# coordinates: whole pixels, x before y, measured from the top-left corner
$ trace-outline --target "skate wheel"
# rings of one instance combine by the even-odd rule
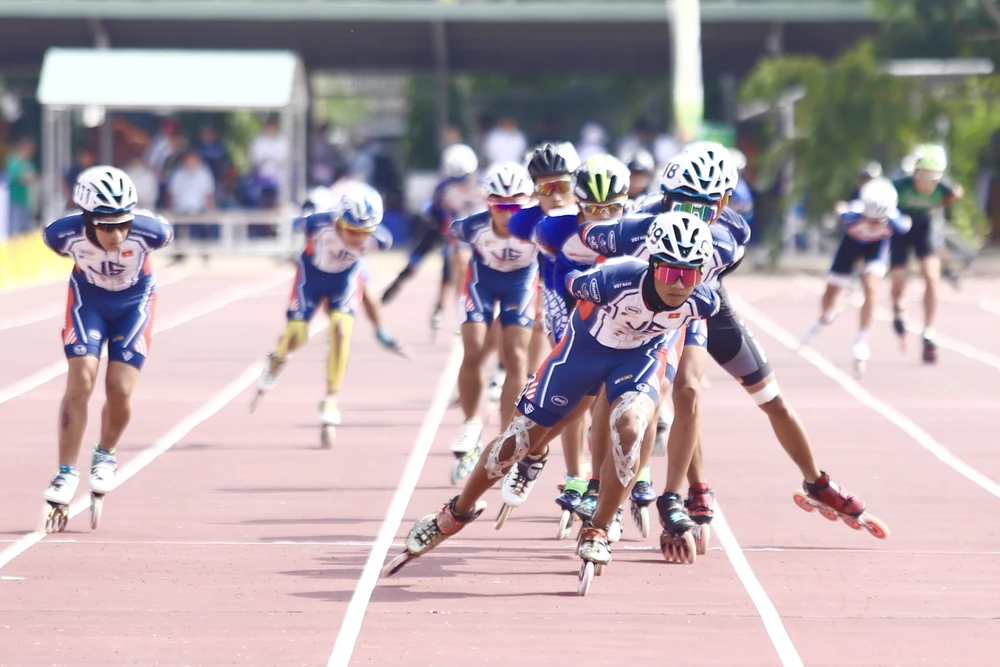
[[[834,522],[840,519],[840,515],[835,512],[824,507],[819,507],[821,508],[817,508],[820,514],[829,521]]]
[[[869,515],[863,515],[864,524],[863,524],[870,534],[879,539],[887,539],[889,536],[889,530],[886,524],[879,519]]]
[[[793,500],[799,508],[807,512],[813,512],[816,508],[809,498],[801,491],[797,491],[793,493]]]
[[[556,539],[561,540],[565,539],[569,534],[571,530],[574,515],[572,511],[570,510],[563,509],[559,520]]]
[[[863,379],[865,373],[866,367],[866,362],[860,361],[855,361],[854,367],[855,375],[857,380]]]
[[[500,530],[504,525],[507,519],[509,518],[512,508],[511,506],[504,504],[501,508],[495,523],[495,530]]]
[[[666,561],[670,563],[686,564],[694,564],[697,555],[695,541],[691,531],[688,531],[682,536],[675,537],[665,533],[661,535],[661,551]]]
[[[252,400],[249,409],[251,414],[253,414],[260,402],[264,395],[263,391],[258,390],[255,396]]]
[[[861,530],[863,526],[861,524],[859,520],[853,517],[847,516],[845,515],[842,519],[848,526],[855,530]]]
[[[327,424],[322,426],[321,444],[324,449],[328,449],[332,448],[336,433],[336,426]]]
[[[595,564],[594,567],[595,576],[602,576],[603,573],[605,568],[605,564]]]
[[[97,530],[98,528],[102,513],[103,507],[104,495],[92,494],[91,499],[91,526],[92,530]]]
[[[589,591],[595,575],[595,568],[594,563],[587,561],[582,564],[579,575],[578,590],[578,594],[581,596],[586,596]]]
[[[643,539],[648,538],[651,526],[649,510],[648,506],[641,506],[639,510],[639,528]]]
[[[383,567],[382,572],[382,576],[386,577],[390,577],[398,572],[398,571],[415,557],[407,551],[405,551],[398,555]]]
[[[46,515],[44,530],[46,534],[58,532],[62,532],[65,528],[68,522],[68,506],[62,505],[54,505],[50,504],[49,509]]]
[[[457,459],[452,463],[451,474],[451,484],[455,486],[461,478],[461,459]]]
[[[694,530],[695,534],[696,550],[697,555],[705,555],[707,552],[711,534],[711,530],[709,522],[698,526]]]

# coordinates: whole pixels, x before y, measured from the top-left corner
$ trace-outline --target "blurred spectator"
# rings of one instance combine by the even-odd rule
[[[211,171],[216,183],[222,183],[229,160],[228,154],[219,137],[217,129],[212,124],[205,124],[200,128],[199,137],[194,147],[197,151],[205,164]]]
[[[602,126],[594,122],[588,122],[582,128],[580,142],[577,148],[578,154],[582,161],[586,161],[590,156],[601,153],[605,153],[608,139],[606,132]]]
[[[463,143],[463,135],[461,130],[456,124],[449,124],[445,129],[443,138],[444,148],[456,144]]]
[[[178,121],[172,118],[165,118],[161,123],[159,131],[150,142],[144,156],[145,162],[153,171],[165,178],[164,166],[169,157],[175,153],[174,148],[179,127]]]
[[[337,162],[336,152],[329,139],[329,124],[325,123],[313,129],[309,146],[309,186],[330,186],[335,179]]]
[[[140,208],[155,210],[158,201],[160,184],[156,174],[145,164],[140,155],[136,154],[127,164],[123,170],[131,179],[136,187],[138,204]]]
[[[651,152],[653,145],[653,134],[651,128],[645,119],[640,118],[635,122],[631,131],[620,138],[618,145],[618,151],[617,156],[623,162],[627,163],[632,159],[641,151]]]
[[[287,138],[279,134],[277,122],[269,118],[261,133],[254,139],[250,147],[250,159],[254,172],[256,183],[260,190],[260,206],[271,209],[276,206],[286,186],[285,182],[290,156],[290,152]]]
[[[6,158],[5,171],[9,184],[9,228],[11,236],[33,230],[35,221],[34,206],[38,177],[37,170],[33,160],[35,152],[35,141],[28,136],[18,140]]]
[[[482,151],[488,165],[503,162],[523,162],[527,151],[527,141],[523,133],[518,127],[517,121],[512,116],[503,116],[498,124],[486,133],[483,140]]]
[[[77,150],[77,156],[76,160],[70,168],[65,173],[61,185],[64,198],[67,208],[74,208],[73,193],[79,174],[96,163],[96,156],[93,150],[87,147],[83,147]]]
[[[203,212],[214,207],[215,180],[210,169],[203,162],[197,151],[191,150],[184,154],[181,164],[170,176],[167,187],[170,209],[181,214],[195,214]]]
[[[663,132],[657,135],[653,143],[653,155],[655,160],[658,165],[664,165],[668,162],[681,151],[681,147],[679,143],[673,135],[667,132]]]

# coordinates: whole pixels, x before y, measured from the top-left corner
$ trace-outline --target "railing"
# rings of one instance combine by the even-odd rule
[[[98,18],[102,19],[301,20],[345,21],[356,20],[403,21],[461,20],[480,21],[534,21],[538,20],[587,21],[647,20],[666,15],[666,8],[674,0],[0,0],[0,17]],[[701,0],[702,20],[716,22],[751,20],[802,21],[875,20],[871,0]],[[569,7],[575,8],[576,12],[566,12]]]
[[[243,209],[213,210],[198,214],[181,214],[165,212],[164,215],[175,229],[175,240],[171,249],[181,253],[188,252],[207,252],[231,255],[251,255],[281,256],[294,252],[301,247],[301,235],[292,232],[292,223],[300,211],[295,207],[290,206],[276,209]]]

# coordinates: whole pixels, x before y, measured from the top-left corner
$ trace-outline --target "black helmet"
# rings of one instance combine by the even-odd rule
[[[580,159],[573,145],[568,142],[558,144],[546,143],[537,147],[528,157],[527,168],[531,177],[535,178],[563,174],[572,174],[580,164]]]
[[[653,157],[647,150],[641,149],[636,152],[626,165],[631,173],[637,173],[652,174],[655,170],[655,162]]]

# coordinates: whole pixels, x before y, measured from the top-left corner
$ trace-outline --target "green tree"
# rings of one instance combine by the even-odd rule
[[[916,143],[928,139],[938,105],[919,96],[915,81],[893,77],[881,71],[871,41],[863,41],[829,64],[813,56],[773,57],[761,60],[742,86],[739,97],[745,102],[761,100],[774,103],[796,85],[806,94],[795,106],[796,129],[793,138],[781,138],[776,117],[770,120],[771,141],[758,166],[762,190],[773,185],[786,161],[793,158],[795,167],[790,196],[804,202],[807,217],[814,219],[831,210],[835,203],[845,197],[855,185],[859,168],[867,161],[877,159],[887,164],[897,163]]]

